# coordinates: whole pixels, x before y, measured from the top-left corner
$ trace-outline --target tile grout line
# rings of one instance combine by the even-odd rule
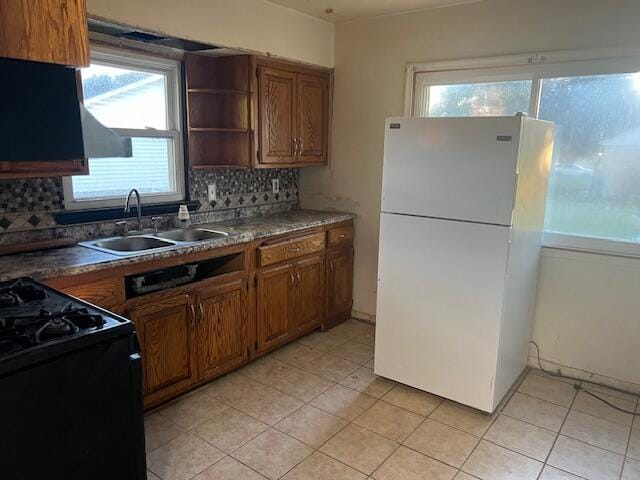
[[[543,467],[536,478],[539,480],[542,473],[547,465],[554,467],[552,468],[557,468],[548,463],[550,457],[554,449],[561,434],[562,429],[563,429],[566,422],[577,397],[578,392],[577,390],[574,394],[570,407],[569,407],[560,427],[557,433],[553,443],[547,455],[543,464]]]

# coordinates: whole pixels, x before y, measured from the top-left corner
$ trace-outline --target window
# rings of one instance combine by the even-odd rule
[[[413,74],[415,92],[411,108],[416,116],[453,116],[510,115],[521,110],[539,118],[552,121],[556,124],[553,163],[550,175],[544,228],[546,244],[581,249],[640,254],[640,72],[640,57],[631,56],[604,60],[560,61],[538,64],[512,57],[513,66],[506,67],[500,62],[488,67],[465,69],[453,64],[451,70],[424,71]]]
[[[81,71],[85,107],[104,125],[124,136],[131,137],[133,154],[132,158],[89,158],[89,175],[75,176],[64,179],[65,206],[70,209],[96,208],[122,205],[124,196],[133,188],[138,189],[145,203],[160,203],[184,199],[184,166],[182,144],[179,92],[179,62],[112,49],[92,48],[90,66]]]

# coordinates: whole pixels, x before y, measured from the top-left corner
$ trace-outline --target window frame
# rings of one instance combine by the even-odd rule
[[[428,87],[432,85],[493,82],[528,79],[532,81],[529,115],[536,119],[538,115],[542,80],[549,78],[635,73],[640,71],[640,47],[619,47],[618,48],[562,51],[424,63],[411,63],[407,65],[404,112],[405,116],[419,116],[428,103]],[[585,236],[543,232],[542,242],[544,247],[599,253],[612,255],[640,257],[640,243]]]
[[[107,47],[91,44],[91,61],[103,65],[120,67],[147,72],[156,72],[166,76],[166,98],[167,130],[160,130],[152,128],[142,129],[116,128],[105,125],[115,132],[126,137],[171,138],[173,147],[173,163],[175,191],[164,193],[153,193],[141,194],[142,199],[146,205],[167,203],[185,200],[185,168],[183,138],[182,101],[181,95],[182,86],[181,63],[177,60],[145,54],[138,53],[123,49]],[[65,210],[83,210],[115,207],[123,205],[124,197],[112,197],[92,198],[84,200],[74,198],[72,176],[62,178]]]

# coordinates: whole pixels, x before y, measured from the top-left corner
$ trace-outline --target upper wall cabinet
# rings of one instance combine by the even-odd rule
[[[258,60],[257,65],[257,102],[258,121],[256,166],[260,168],[271,167],[326,165],[328,156],[329,108],[330,72],[308,69],[297,66]]]
[[[247,55],[223,57],[212,57],[200,54],[186,54],[185,59],[186,75],[190,165],[194,168],[266,168],[297,167],[327,164],[331,71],[304,67],[296,64]]]
[[[89,62],[89,43],[85,0],[0,0],[0,57],[4,57],[73,66],[87,66]]]

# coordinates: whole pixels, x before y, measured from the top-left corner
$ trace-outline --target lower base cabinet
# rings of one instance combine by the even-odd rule
[[[125,315],[133,321],[136,327],[141,345],[143,362],[145,406],[152,406],[175,396],[191,387],[228,371],[248,360],[247,339],[247,282],[244,273],[235,273],[193,284],[188,287],[147,295],[133,300],[125,308]]]
[[[258,332],[257,339],[259,352],[267,351],[321,325],[324,318],[325,294],[324,283],[324,253],[299,260],[261,269],[257,274],[257,290],[258,314],[257,318]]]
[[[126,311],[126,316],[134,322],[140,343],[143,359],[143,395],[153,400],[174,394],[190,387],[195,377],[195,370],[193,340],[193,332],[195,324],[194,300],[192,295],[182,292],[173,294],[165,292],[146,296]]]
[[[327,318],[325,324],[325,328],[330,328],[349,319],[351,314],[352,306],[353,276],[353,249],[351,248],[330,251],[327,255]]]
[[[247,286],[244,278],[236,278],[198,291],[196,298],[198,320],[196,330],[196,347],[197,351],[199,380],[205,381],[215,377],[243,363],[248,359],[247,338]]]
[[[293,264],[285,264],[263,269],[256,274],[257,282],[257,345],[258,351],[268,350],[287,341],[289,333],[293,307],[292,292],[294,281]]]
[[[232,269],[191,284],[126,300],[125,276],[122,272],[81,283],[77,279],[59,278],[46,281],[53,287],[123,315],[134,322],[141,346],[143,359],[143,390],[145,407],[150,408],[172,399],[196,386],[237,368],[250,360],[287,343],[319,327],[329,329],[350,318],[352,303],[353,273],[353,227],[349,224],[340,224],[324,230],[315,229],[248,247],[243,254],[257,259],[257,270],[247,262],[231,260]],[[255,274],[256,283],[250,287],[247,280]]]

